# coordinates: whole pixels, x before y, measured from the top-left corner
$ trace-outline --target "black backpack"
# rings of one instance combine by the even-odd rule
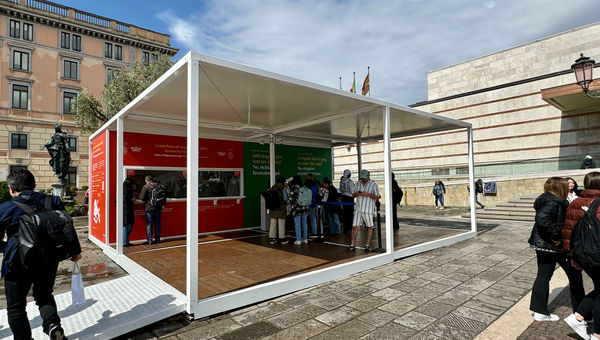
[[[155,185],[150,185],[151,190],[150,205],[153,211],[154,210],[160,210],[166,203],[167,194],[162,184],[157,184]]]
[[[594,270],[600,269],[600,222],[595,215],[600,204],[600,198],[596,198],[590,205],[588,209],[575,225],[571,233],[570,248],[574,260],[583,267]]]
[[[267,209],[269,209],[274,210],[279,209],[280,205],[279,190],[273,187],[265,191],[260,192],[261,196],[263,196],[265,200],[265,205]]]
[[[18,241],[20,258],[23,265],[28,267],[36,263],[43,263],[44,258],[53,261],[62,261],[82,252],[77,234],[74,228],[71,216],[65,210],[53,210],[52,205],[52,196],[46,196],[44,207],[33,200],[30,196],[20,195],[20,197],[28,200],[33,206],[20,202],[12,201],[15,205],[25,212],[19,219]]]

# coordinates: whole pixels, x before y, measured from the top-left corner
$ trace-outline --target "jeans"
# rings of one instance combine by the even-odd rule
[[[154,242],[160,242],[161,220],[161,210],[157,210],[155,211],[147,211],[145,212],[147,227],[147,238],[149,243],[152,242],[152,226],[154,223]]]
[[[442,206],[444,206],[444,196],[442,195],[435,195],[435,204],[436,208],[438,205],[438,200],[440,204]]]
[[[123,245],[126,245],[130,243],[129,241],[129,237],[131,233],[133,225],[131,224],[125,224],[123,227]]]
[[[311,232],[314,236],[315,235],[318,233],[318,220],[319,220],[317,215],[319,212],[319,210],[317,206],[313,207],[310,207],[310,214]]]
[[[475,193],[475,203],[479,205],[482,208],[486,207],[481,203],[478,200],[478,194],[480,193],[476,192]]]
[[[573,267],[565,254],[559,253],[553,253],[542,251],[536,251],[537,257],[537,275],[533,285],[530,306],[531,311],[547,315],[551,314],[548,308],[549,287],[549,283],[555,269],[557,262],[565,272],[569,280],[569,285],[572,308],[575,311],[585,296],[581,272]]]
[[[295,231],[296,237],[296,241],[307,240],[308,227],[307,226],[307,220],[308,214],[303,214],[295,216],[294,217]],[[302,226],[302,234],[300,233],[300,229]]]
[[[60,325],[60,319],[57,313],[56,303],[52,294],[58,265],[58,262],[50,261],[42,261],[38,266],[27,268],[23,268],[20,264],[16,264],[14,269],[5,277],[5,292],[7,307],[7,316],[10,327],[15,339],[32,339],[31,330],[26,310],[27,301],[26,300],[29,291],[33,285],[33,296],[40,313],[43,330],[47,335],[52,325]]]
[[[333,210],[329,209],[326,209],[328,216],[329,223],[330,229],[330,233],[334,234],[338,234],[341,233],[341,230],[339,218],[338,214],[331,211]]]

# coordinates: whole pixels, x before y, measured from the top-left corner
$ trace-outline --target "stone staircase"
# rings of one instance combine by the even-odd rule
[[[476,213],[477,219],[482,220],[486,219],[501,220],[508,220],[532,222],[533,223],[535,219],[535,211],[533,207],[533,204],[537,196],[524,196],[504,203],[500,203],[495,206],[488,206],[484,209],[477,209]]]

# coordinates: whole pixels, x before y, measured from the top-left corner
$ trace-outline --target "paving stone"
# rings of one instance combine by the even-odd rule
[[[394,322],[390,322],[377,328],[373,331],[360,338],[360,340],[379,340],[383,339],[390,340],[396,339],[399,340],[403,340],[408,338],[413,335],[416,331],[407,327],[401,325]]]
[[[374,309],[356,318],[361,321],[366,322],[375,326],[381,326],[391,321],[397,317],[397,315],[378,309]]]
[[[468,318],[466,318],[458,314],[450,313],[439,320],[439,322],[451,327],[469,332],[469,333],[474,335],[478,334],[484,330],[487,326],[487,324]]]
[[[480,264],[470,264],[462,269],[461,271],[460,269],[460,273],[472,276],[478,275],[480,273],[490,268],[488,266]]]
[[[411,292],[424,286],[428,284],[430,281],[418,278],[413,278],[397,283],[393,285],[389,286],[389,288],[395,289],[406,292]]]
[[[516,294],[521,296],[521,297],[526,295],[532,288],[532,286],[528,287],[530,288],[517,287],[501,283],[497,283],[493,285],[490,288],[498,290]]]
[[[452,273],[447,275],[446,274],[446,278],[457,281],[464,282],[472,278],[472,276],[461,273],[461,272],[456,271]]]
[[[399,282],[412,278],[412,276],[407,274],[403,272],[396,272],[394,273],[387,276],[387,277],[398,281]]]
[[[277,327],[268,322],[264,321],[260,321],[224,334],[218,338],[222,340],[255,339],[261,339],[268,335],[278,332],[281,329]]]
[[[355,287],[354,287],[345,291],[341,295],[354,299],[357,299],[370,294],[376,291],[377,291],[377,289],[364,285],[360,285]]]
[[[378,290],[386,288],[397,283],[399,283],[399,281],[388,277],[384,277],[365,284],[365,286],[367,286]]]
[[[478,274],[476,277],[479,278],[489,281],[495,282],[501,279],[507,275],[508,273],[494,269],[490,269]]]
[[[453,289],[433,299],[433,300],[447,304],[457,306],[462,304],[471,299],[471,296],[458,292]]]
[[[421,305],[414,309],[415,311],[438,319],[444,316],[449,313],[456,308],[456,306],[443,303],[433,300],[435,301],[430,301],[422,305]]]
[[[453,313],[473,320],[479,321],[485,324],[489,325],[495,321],[498,317],[498,315],[488,313],[467,307],[462,306],[453,311]]]
[[[395,300],[388,303],[378,307],[380,309],[398,315],[402,315],[411,310],[417,307],[416,305],[407,304],[406,302],[397,300]]]
[[[267,320],[274,325],[280,328],[287,328],[296,324],[304,321],[308,319],[312,318],[312,314],[305,313],[298,309],[293,309],[295,310],[288,311]]]
[[[263,338],[265,340],[288,340],[292,339],[297,340],[302,340],[311,338],[331,328],[324,324],[312,319],[306,321],[291,327],[270,335]]]
[[[362,312],[366,312],[386,303],[388,302],[383,299],[370,295],[368,295],[352,302],[346,305],[352,308],[356,309]]]
[[[291,309],[291,307],[284,304],[278,303],[270,303],[265,306],[254,309],[240,315],[234,316],[232,319],[243,326],[249,325],[258,320],[265,320],[271,317],[282,313]]]
[[[461,340],[468,339],[472,339],[473,335],[467,331],[454,328],[446,325],[442,323],[437,322],[432,324],[428,327],[424,329],[425,332],[430,333],[440,338],[444,339]]]
[[[401,296],[406,294],[405,292],[398,290],[397,290],[390,288],[386,288],[372,293],[371,295],[377,297],[378,297],[387,301],[391,301]]]
[[[444,338],[438,337],[430,333],[426,332],[420,332],[413,336],[414,337],[409,338],[409,340],[437,340],[446,339]]]
[[[481,301],[475,300],[471,300],[466,302],[463,306],[471,308],[482,311],[488,313],[497,315],[501,315],[502,313],[506,312],[507,309],[499,306],[489,304]]]
[[[234,330],[243,327],[237,323],[233,319],[229,318],[228,319],[220,320],[216,322],[208,323],[210,322],[201,322],[193,326],[197,327],[190,330],[182,333],[181,332],[179,336],[183,338],[194,339],[200,339],[201,337],[205,339],[216,337]]]
[[[343,307],[338,308],[315,317],[316,320],[330,326],[335,326],[341,324],[354,318],[360,315],[362,313],[355,309],[345,306],[341,306]]]
[[[438,273],[436,272],[429,271],[424,273],[423,273],[416,276],[417,278],[426,280],[431,281],[436,281],[440,279],[445,277],[445,274]]]
[[[430,268],[426,266],[418,265],[414,265],[402,271],[405,273],[412,276],[415,276],[419,274],[430,270]]]
[[[446,276],[457,271],[462,269],[465,266],[453,264],[446,264],[443,266],[439,267],[434,270],[434,272],[439,274],[446,275]]]
[[[435,318],[415,311],[411,311],[407,313],[394,320],[394,322],[418,331],[422,330],[430,324],[437,320]]]
[[[346,302],[340,299],[336,296],[330,296],[328,297],[324,297],[314,298],[309,300],[310,304],[320,307],[327,310],[331,310],[339,307],[345,304]]]
[[[337,339],[341,340],[356,339],[374,330],[375,326],[361,321],[356,319],[354,319],[322,333],[311,339],[318,340],[332,340]]]
[[[523,297],[519,294],[512,293],[492,288],[488,288],[481,293],[482,294],[488,295],[495,298],[500,298],[502,299],[511,301],[516,302],[522,298]]]

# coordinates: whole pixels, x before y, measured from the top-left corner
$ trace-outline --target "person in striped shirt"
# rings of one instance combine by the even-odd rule
[[[369,244],[373,233],[374,226],[373,217],[376,205],[376,202],[380,197],[377,184],[370,179],[370,174],[368,170],[362,169],[359,174],[359,180],[356,185],[355,190],[353,194],[353,198],[357,198],[354,214],[352,232],[351,238],[352,236],[351,244],[348,248],[348,251],[354,251],[359,226],[364,224],[367,229],[366,245],[364,249],[366,253],[371,251]]]

